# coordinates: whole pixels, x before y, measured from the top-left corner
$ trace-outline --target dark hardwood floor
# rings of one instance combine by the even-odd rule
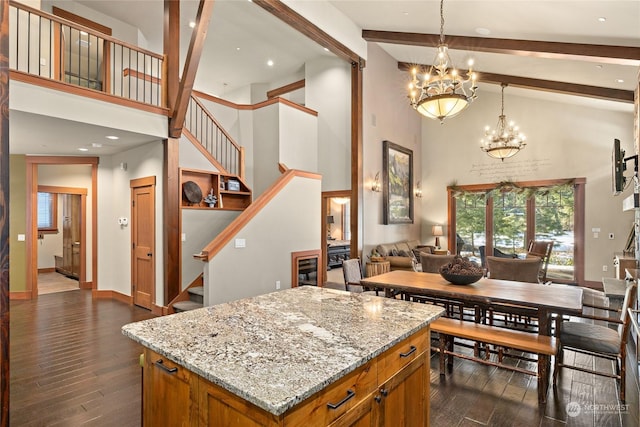
[[[153,317],[148,311],[116,301],[108,300],[92,301],[90,290],[77,290],[39,296],[35,301],[12,301],[10,307],[11,324],[10,328],[10,422],[12,426],[78,426],[82,425],[127,427],[140,426],[141,390],[141,373],[138,363],[141,347],[122,335],[119,328],[126,323]]]
[[[39,296],[35,301],[11,301],[11,385],[10,420],[12,426],[140,426],[141,373],[138,363],[139,345],[121,335],[120,328],[127,323],[152,317],[148,311],[111,300],[92,300],[90,291],[79,290]],[[564,370],[556,394],[550,388],[546,405],[537,405],[536,378],[467,361],[456,360],[454,372],[441,382],[438,369],[438,354],[432,357],[431,386],[431,427],[466,426],[630,426],[638,426],[638,383],[637,368],[629,362],[627,406],[618,407],[614,380],[568,370]],[[574,402],[581,406],[577,416],[568,416],[566,409],[568,402]],[[592,364],[594,359],[584,357],[580,363]]]

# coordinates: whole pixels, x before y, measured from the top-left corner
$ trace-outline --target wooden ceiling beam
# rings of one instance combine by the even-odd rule
[[[578,60],[620,65],[640,66],[640,47],[585,44],[493,38],[477,37],[451,36],[445,35],[445,42],[450,49],[505,54],[528,57]],[[371,42],[428,47],[437,47],[439,43],[439,35],[430,34],[369,30],[362,30],[362,36],[366,41]]]
[[[193,30],[180,84],[178,90],[172,116],[169,123],[169,136],[172,138],[179,138],[181,134],[188,107],[189,100],[192,92],[196,74],[203,49],[213,9],[214,1],[204,0],[200,0],[195,26]]]
[[[619,102],[634,103],[634,92],[625,90],[585,85],[540,79],[481,72],[482,71],[475,70],[478,74],[478,82],[483,83],[499,84],[506,83],[510,86],[532,89],[578,96],[594,98]],[[407,72],[417,65],[404,62],[398,62],[398,68]],[[417,66],[423,69],[427,69],[431,66],[427,64],[418,64]],[[463,75],[467,70],[459,70]]]

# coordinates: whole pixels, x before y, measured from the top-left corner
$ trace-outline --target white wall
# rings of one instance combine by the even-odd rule
[[[305,88],[306,106],[318,112],[318,170],[323,176],[323,191],[351,189],[351,171],[351,66],[346,61],[330,57],[324,57],[307,63],[305,67],[306,73],[306,84]]]
[[[101,156],[98,172],[99,199],[98,204],[98,266],[98,290],[113,290],[126,295],[131,295],[131,222],[126,226],[122,226],[117,223],[118,217],[126,217],[131,221],[131,195],[130,182],[134,179],[156,176],[155,204],[156,235],[155,260],[156,288],[155,303],[162,306],[164,302],[163,284],[164,280],[163,252],[163,146],[160,140],[111,156]],[[127,170],[120,170],[119,163],[127,163]]]
[[[280,175],[278,167],[279,155],[278,139],[279,137],[279,108],[278,104],[273,104],[253,111],[254,157],[253,182],[252,190],[254,199],[264,192]]]
[[[92,242],[93,237],[90,223],[92,216],[92,184],[91,165],[38,165],[38,173],[37,184],[42,185],[86,189],[87,193],[86,202],[86,219],[87,223],[86,234],[85,259],[86,261],[86,277],[79,279],[89,282],[92,280]],[[48,240],[46,246],[43,242],[43,255],[51,261],[54,261],[50,251],[57,236],[59,239],[60,246],[53,251],[53,255],[62,255],[62,223],[58,222],[59,236],[55,235],[45,235],[45,240]],[[39,243],[36,248],[38,252],[38,268],[46,268],[44,264],[40,265],[41,258],[40,249],[41,247]],[[62,207],[59,203],[58,209],[60,216],[62,211]],[[50,240],[47,236],[51,236]]]
[[[235,248],[235,239],[231,240],[205,267],[205,305],[213,305],[225,302],[275,291],[275,282],[279,280],[283,289],[291,287],[291,252],[318,250],[324,241],[320,235],[321,183],[318,179],[294,177],[288,185],[243,228],[239,230],[235,237],[246,240],[246,248]]]
[[[296,169],[313,172],[318,172],[318,118],[310,114],[281,103],[278,106],[279,115],[278,119],[279,131],[279,161],[291,169]]]
[[[144,48],[149,48],[144,44],[140,44],[146,40],[138,38],[138,29],[135,27],[109,16],[96,11],[79,3],[66,0],[52,0],[54,1],[42,0],[42,10],[48,13],[52,13],[52,6],[54,6],[98,23],[112,29],[112,37]]]
[[[600,281],[602,276],[613,276],[612,260],[614,252],[622,251],[634,218],[631,212],[623,213],[621,208],[622,198],[631,193],[628,189],[622,197],[613,197],[611,193],[611,153],[614,138],[619,138],[629,154],[634,152],[632,143],[633,117],[631,113],[611,111],[512,95],[505,89],[505,112],[507,119],[515,121],[527,136],[527,146],[515,156],[502,162],[487,156],[478,146],[485,125],[495,127],[500,109],[500,92],[479,91],[478,99],[458,116],[442,124],[423,119],[423,169],[422,173],[423,205],[430,207],[424,210],[423,240],[434,239],[430,235],[430,224],[447,224],[447,186],[455,182],[459,185],[511,181],[586,177],[585,248],[585,279],[591,281]],[[601,228],[600,238],[594,239],[591,228]],[[445,226],[445,237],[441,238],[441,245],[448,248]],[[616,237],[614,241],[606,237],[612,231]],[[607,274],[602,271],[603,264],[609,266]]]
[[[381,243],[389,243],[403,240],[420,238],[423,206],[432,207],[424,203],[424,199],[414,199],[414,224],[403,224],[383,225],[383,206],[382,192],[371,192],[371,185],[377,172],[380,172],[380,183],[383,184],[383,141],[388,140],[412,150],[414,165],[414,184],[420,178],[421,168],[422,146],[420,142],[421,124],[419,115],[409,106],[405,91],[405,78],[398,72],[397,62],[378,46],[370,43],[368,51],[368,61],[363,73],[363,179],[364,183],[363,218],[363,254],[368,255],[374,247]],[[423,179],[422,188],[425,193],[425,184]]]

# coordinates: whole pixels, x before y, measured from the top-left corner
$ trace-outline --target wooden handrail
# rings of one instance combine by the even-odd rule
[[[154,57],[160,60],[164,59],[163,55],[156,53],[150,51],[128,43],[118,39],[72,21],[67,20],[31,7],[13,0],[9,0],[9,5],[18,9],[24,10],[39,16],[64,25],[86,32],[98,38],[115,43],[138,52]]]
[[[202,253],[194,255],[194,258],[204,261],[209,261],[244,227],[295,177],[302,177],[321,180],[321,175],[314,173],[293,169],[289,169],[282,175],[263,193],[237,217],[200,252]]]
[[[314,116],[318,116],[318,112],[309,108],[285,99],[277,97],[255,104],[239,104],[196,90],[192,93],[199,98],[232,108],[239,110],[253,110],[277,103],[281,103]]]

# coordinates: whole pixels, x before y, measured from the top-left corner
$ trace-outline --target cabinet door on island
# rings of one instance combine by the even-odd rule
[[[143,413],[143,427],[172,426],[197,426],[197,403],[198,381],[199,376],[146,348],[144,352],[143,375],[143,395],[142,399]]]

